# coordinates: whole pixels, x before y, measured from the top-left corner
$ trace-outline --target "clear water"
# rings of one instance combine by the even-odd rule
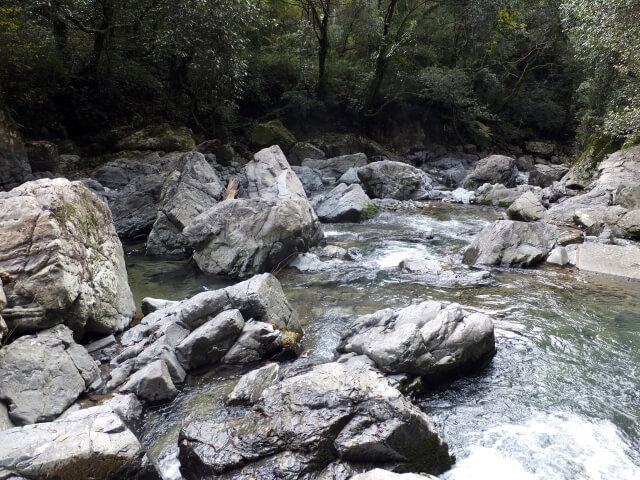
[[[567,269],[509,270],[493,271],[491,279],[478,282],[464,280],[472,272],[460,264],[461,252],[479,230],[499,215],[494,210],[471,206],[432,205],[419,210],[383,213],[362,225],[326,225],[328,243],[361,249],[362,260],[318,273],[306,274],[290,269],[277,273],[287,296],[305,326],[305,355],[330,362],[337,342],[354,317],[382,308],[403,306],[423,298],[452,301],[493,314],[499,351],[488,367],[474,375],[436,388],[416,399],[417,404],[432,417],[457,458],[456,466],[442,477],[449,480],[511,480],[640,479],[640,284],[616,281]],[[225,414],[221,399],[242,372],[228,369],[191,380],[175,402],[149,414],[144,442],[152,448],[152,456],[161,456],[174,443],[180,426],[187,421]],[[130,281],[138,302],[145,295],[175,299],[227,285],[229,280],[203,275],[186,262],[153,262],[143,257],[128,257]],[[415,256],[437,261],[445,272],[457,274],[460,281],[444,284],[431,276],[406,274],[395,268],[402,259]]]

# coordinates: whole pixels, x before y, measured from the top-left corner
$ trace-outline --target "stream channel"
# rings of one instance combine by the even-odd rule
[[[454,302],[493,315],[498,351],[489,366],[474,375],[434,388],[414,400],[432,418],[457,459],[455,467],[441,476],[446,480],[638,480],[640,476],[640,284],[584,274],[574,269],[492,269],[489,279],[461,265],[462,250],[484,226],[501,216],[499,211],[486,207],[424,203],[424,207],[383,213],[362,224],[324,224],[328,244],[358,248],[363,255],[356,262],[329,262],[322,271],[301,273],[289,267],[276,274],[305,330],[303,355],[314,361],[332,361],[339,338],[355,317],[388,307],[401,307],[425,298]],[[162,459],[167,477],[181,478],[169,452],[175,451],[178,432],[184,422],[212,418],[224,407],[222,400],[245,370],[226,367],[189,379],[180,395],[172,403],[148,412],[143,441],[153,457]],[[146,296],[179,300],[204,290],[228,286],[231,280],[203,275],[187,262],[156,261],[143,256],[127,256],[129,279],[138,303]],[[440,276],[403,273],[396,266],[410,256],[437,262],[444,271]]]

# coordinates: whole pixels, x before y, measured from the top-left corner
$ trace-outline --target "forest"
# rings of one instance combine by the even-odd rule
[[[633,143],[640,130],[640,0],[136,0],[5,0],[0,8],[0,106],[27,139],[72,140],[90,153],[102,153],[119,133],[159,122],[189,126],[199,140],[241,138],[251,123],[279,119],[295,133],[308,136],[318,131],[337,130],[362,133],[386,144],[406,147],[414,143],[473,144],[489,149],[543,138],[579,150],[598,137]]]

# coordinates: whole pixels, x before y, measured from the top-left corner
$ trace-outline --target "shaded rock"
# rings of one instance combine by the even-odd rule
[[[640,265],[640,247],[634,246],[622,246],[591,243],[585,243],[578,247],[576,259],[576,266],[581,270],[621,278],[635,280],[640,280],[640,270],[637,265]]]
[[[32,171],[28,159],[27,153],[21,137],[19,133],[7,118],[4,112],[0,110],[0,190],[8,190],[18,185],[31,178]]]
[[[179,302],[169,300],[152,298],[150,297],[144,297],[141,302],[141,306],[142,314],[145,316],[157,310],[162,309],[176,304]]]
[[[57,168],[57,172],[68,173],[76,171],[80,169],[82,165],[82,160],[80,156],[76,154],[60,154],[58,157]]]
[[[135,393],[138,398],[152,403],[156,403],[171,400],[177,396],[178,392],[174,385],[167,367],[165,363],[161,360],[157,360],[148,364],[133,374],[127,383],[123,386],[121,390]]]
[[[163,185],[156,220],[147,241],[146,254],[152,256],[188,256],[192,252],[182,234],[182,230],[189,225],[199,215],[216,204],[224,192],[224,188],[216,172],[205,159],[203,155],[197,152],[191,152],[184,155],[179,162],[184,163],[181,171],[175,170],[167,177]]]
[[[574,212],[574,223],[583,228],[588,235],[599,235],[608,227],[615,226],[627,211],[627,210],[619,206],[596,206],[592,207],[580,208]]]
[[[0,399],[8,404],[10,416],[13,422],[19,425],[50,420],[61,414],[91,385],[101,376],[96,364],[83,347],[73,341],[71,330],[62,325],[31,336],[23,336],[0,350]]]
[[[329,133],[313,140],[314,145],[324,151],[327,157],[334,157],[348,155],[354,152],[362,152],[368,156],[376,156],[385,157],[392,159],[393,155],[389,152],[380,144],[368,138],[352,134]]]
[[[303,186],[305,193],[309,195],[314,192],[319,191],[323,189],[323,184],[322,179],[318,171],[312,169],[308,167],[298,166],[291,167],[294,172],[298,177]]]
[[[569,257],[566,247],[560,246],[553,249],[547,258],[546,263],[553,265],[560,266],[566,266],[569,262]]]
[[[194,259],[201,270],[208,273],[231,275],[241,277],[282,268],[299,253],[306,251],[324,241],[324,234],[316,215],[307,200],[287,200],[277,203],[256,199],[236,199],[219,203],[195,219],[183,232],[194,249]]]
[[[31,425],[11,429],[0,433],[0,478],[9,478],[13,475],[23,476],[34,480],[57,479],[90,478],[98,480],[115,480],[120,478],[154,480],[159,478],[153,469],[149,466],[139,441],[114,411],[105,405],[76,411],[58,421],[35,426]]]
[[[333,223],[342,222],[358,222],[368,219],[377,213],[377,209],[363,190],[361,186],[357,184],[353,184],[349,186],[345,184],[340,184],[329,192],[315,198],[312,203],[317,215],[321,221]]]
[[[7,407],[0,401],[0,432],[14,428],[15,424],[10,420]]]
[[[167,175],[163,173],[153,173],[148,175],[142,175],[133,179],[119,191],[113,200],[109,202],[116,230],[120,238],[135,239],[146,237],[150,232],[157,217],[162,187]]]
[[[625,237],[635,239],[640,238],[640,209],[635,209],[624,214],[617,223],[618,227],[622,230]]]
[[[553,182],[561,180],[569,170],[568,168],[560,165],[555,165],[535,164],[530,172],[529,179],[529,185],[539,186],[543,188],[551,186]]]
[[[302,142],[298,142],[291,148],[287,157],[291,165],[301,165],[303,160],[308,159],[320,159],[325,158],[324,152],[310,143]]]
[[[583,232],[577,229],[566,228],[560,230],[558,238],[558,245],[562,246],[566,246],[574,244],[580,244],[584,242],[584,236]]]
[[[136,309],[128,283],[122,247],[114,229],[109,208],[82,184],[62,179],[31,181],[7,193],[0,193],[0,269],[10,274],[14,281],[5,286],[9,307],[13,308],[13,315],[3,315],[10,328],[20,332],[46,328],[65,321],[78,335],[85,331],[106,334],[122,330],[128,325]],[[24,310],[25,316],[21,316],[18,306]]]
[[[222,363],[229,364],[244,364],[257,362],[274,354],[282,350],[284,342],[281,341],[282,333],[272,325],[263,322],[249,321],[245,325],[240,335],[232,346],[227,352],[222,359]]]
[[[539,155],[545,157],[549,157],[554,153],[555,149],[555,144],[551,143],[536,141],[530,141],[525,143],[525,147],[526,151],[535,155]]]
[[[367,194],[373,197],[380,198],[388,198],[400,200],[420,200],[428,197],[429,192],[432,188],[432,184],[431,180],[426,173],[410,165],[399,162],[384,160],[385,161],[374,162],[358,169],[358,175]]]
[[[520,156],[516,159],[516,165],[517,169],[521,172],[530,172],[534,167],[534,158],[530,155],[526,155]]]
[[[343,183],[348,185],[355,184],[360,184],[361,181],[358,175],[358,169],[354,167],[349,169],[339,178],[337,182],[338,184]]]
[[[243,329],[245,322],[239,310],[230,310],[222,312],[206,323],[192,331],[176,348],[177,357],[184,368],[188,370],[211,364],[215,364],[220,360],[236,341]]]
[[[284,150],[287,151],[296,143],[296,138],[283,124],[279,119],[277,119],[264,123],[256,124],[252,129],[249,135],[249,142],[253,147],[262,148],[277,145]]]
[[[614,203],[623,207],[630,210],[640,209],[640,185],[628,186],[622,185],[616,190],[614,198]]]
[[[526,192],[512,203],[507,210],[507,214],[510,219],[528,222],[540,220],[545,217],[546,210],[536,195],[531,192]]]
[[[478,161],[474,169],[466,178],[463,185],[467,189],[475,189],[486,183],[493,184],[501,184],[508,188],[516,187],[516,181],[517,171],[515,159],[501,155],[492,155]]]
[[[224,478],[233,478],[246,466],[255,474],[259,472],[260,478],[300,478],[303,474],[312,475],[339,458],[344,462],[365,462],[374,465],[392,465],[399,469],[433,472],[444,471],[452,462],[446,446],[438,436],[430,420],[375,372],[363,366],[330,363],[313,367],[307,372],[290,376],[265,389],[251,410],[244,410],[241,416],[222,422],[192,422],[183,428],[180,434],[180,457],[184,475],[214,476],[224,474]],[[282,477],[283,463],[287,474]]]
[[[554,226],[539,222],[526,222],[508,221],[498,221],[484,228],[475,238],[463,255],[463,263],[470,265],[493,265],[526,267],[534,265],[543,261],[556,244],[558,232]]]
[[[340,177],[352,168],[358,168],[367,165],[367,156],[363,153],[357,153],[355,154],[343,155],[326,159],[307,159],[303,160],[302,165],[319,171],[323,178],[332,178],[336,179]]]
[[[58,164],[59,158],[57,145],[51,142],[45,141],[36,141],[30,142],[26,146],[29,163],[33,172],[56,172],[58,169]]]
[[[245,166],[248,182],[248,192],[249,198],[257,198],[269,201],[296,200],[308,200],[301,182],[290,166],[285,156],[279,146],[275,145],[264,149],[255,154],[254,159]]]
[[[148,126],[131,134],[118,142],[116,146],[118,150],[147,151],[147,150],[169,152],[178,151],[183,152],[192,150],[196,147],[191,130],[186,127],[176,127],[166,124]]]
[[[233,405],[243,404],[247,405],[256,403],[264,390],[276,382],[281,367],[276,363],[272,363],[260,368],[252,371],[242,376],[232,391],[228,396],[226,400],[226,404]]]
[[[343,336],[337,348],[340,353],[354,353],[366,356],[373,360],[378,368],[387,373],[407,373],[411,375],[441,379],[483,366],[495,352],[495,343],[493,323],[489,317],[483,314],[466,312],[457,304],[447,304],[434,301],[427,301],[398,310],[386,309],[360,317],[354,322],[348,333]]]

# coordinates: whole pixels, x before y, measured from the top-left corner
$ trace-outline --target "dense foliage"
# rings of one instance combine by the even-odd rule
[[[91,137],[120,128],[131,128],[162,121],[188,125],[204,137],[224,137],[242,132],[252,121],[278,119],[304,133],[341,128],[362,131],[383,140],[400,138],[405,143],[428,141],[486,144],[515,143],[528,139],[545,138],[561,141],[598,132],[623,138],[640,131],[640,29],[638,0],[83,0],[5,0],[0,8],[0,102],[29,136],[41,138]]]

